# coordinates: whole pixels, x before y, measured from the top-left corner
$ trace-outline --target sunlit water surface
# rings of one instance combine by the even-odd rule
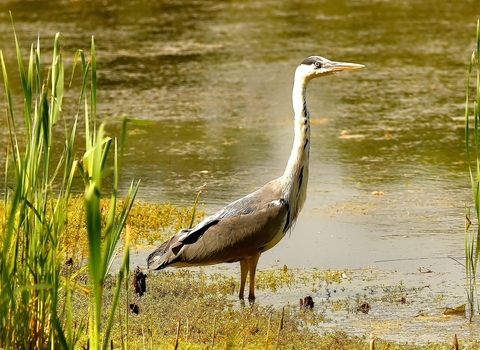
[[[207,183],[202,200],[207,215],[233,200],[250,192],[283,173],[293,140],[291,93],[294,69],[307,55],[318,54],[332,59],[366,64],[365,69],[313,81],[307,94],[312,120],[312,147],[308,199],[294,231],[261,258],[260,269],[279,266],[337,269],[371,267],[393,273],[383,283],[405,283],[411,287],[423,285],[425,276],[417,271],[420,266],[431,269],[431,293],[445,296],[444,306],[462,302],[464,296],[463,237],[465,207],[472,205],[464,149],[464,104],[466,69],[474,44],[476,17],[480,14],[477,1],[419,1],[209,1],[126,1],[3,1],[0,5],[1,48],[11,71],[11,81],[15,81],[15,53],[8,11],[12,11],[18,36],[25,54],[39,33],[44,57],[49,58],[55,32],[64,33],[63,47],[66,69],[70,73],[75,49],[89,50],[91,35],[95,36],[99,76],[99,113],[113,135],[120,129],[116,118],[123,116],[155,122],[149,126],[130,126],[123,170],[124,187],[133,177],[142,179],[139,199],[190,206],[200,186]],[[68,121],[74,117],[78,77],[64,103],[64,116]],[[441,339],[451,335],[419,325],[420,340]],[[276,305],[297,300],[295,294],[313,292],[303,290],[276,294]],[[412,316],[412,311],[397,311],[391,317],[404,320]],[[474,340],[470,329],[457,330],[452,322],[448,328]],[[383,335],[395,339],[403,339],[398,329]],[[11,83],[19,105],[20,83]],[[354,316],[339,325],[355,328]],[[144,264],[144,252],[137,254],[135,264]],[[6,126],[2,118],[2,143],[6,142]],[[238,273],[237,264],[227,266],[227,272]],[[360,285],[352,284],[352,293],[359,292]],[[326,298],[324,289],[313,297]]]

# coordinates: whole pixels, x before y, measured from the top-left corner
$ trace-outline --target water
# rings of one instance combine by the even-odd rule
[[[12,11],[19,40],[25,53],[40,33],[44,57],[49,57],[54,34],[62,31],[67,72],[71,69],[74,51],[79,48],[89,50],[91,36],[95,35],[99,75],[99,115],[109,122],[109,131],[114,135],[120,128],[114,120],[122,115],[155,122],[149,126],[132,126],[129,131],[123,178],[126,185],[133,176],[142,179],[139,199],[187,206],[193,202],[198,187],[207,183],[202,199],[207,215],[225,204],[256,189],[282,173],[289,155],[293,136],[290,98],[294,69],[307,55],[318,54],[331,59],[366,64],[365,69],[313,81],[309,88],[308,101],[312,119],[311,167],[307,202],[293,233],[261,258],[260,269],[284,263],[291,267],[311,267],[338,269],[370,266],[403,274],[398,278],[414,285],[418,282],[414,273],[421,264],[447,273],[438,276],[439,280],[454,281],[448,292],[440,288],[437,292],[453,296],[464,295],[464,271],[461,265],[446,257],[463,255],[463,214],[471,201],[464,149],[464,89],[467,64],[474,47],[475,23],[480,13],[477,1],[393,1],[191,1],[123,1],[9,1],[0,3],[1,48],[10,68],[15,66],[14,45],[8,11]],[[64,102],[64,115],[67,120],[73,117],[76,92],[71,92],[72,98]],[[5,142],[6,126],[2,124],[1,142]],[[15,93],[19,93],[20,84],[11,83]],[[373,191],[383,192],[383,196],[372,196]],[[10,81],[15,81],[15,72],[12,68]],[[235,274],[238,266],[229,266]]]

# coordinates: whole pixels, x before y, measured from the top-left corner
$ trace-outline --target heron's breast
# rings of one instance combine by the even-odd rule
[[[287,218],[285,218],[280,227],[280,228],[274,237],[265,245],[261,248],[261,251],[264,252],[272,248],[285,236],[286,232],[286,231],[283,230],[283,227],[285,227],[286,219]]]

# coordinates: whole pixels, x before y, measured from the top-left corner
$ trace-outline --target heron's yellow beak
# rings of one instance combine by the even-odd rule
[[[365,67],[365,65],[353,63],[341,62],[330,61],[327,65],[326,68],[328,68],[332,73],[336,73],[347,70],[351,70],[363,68]]]

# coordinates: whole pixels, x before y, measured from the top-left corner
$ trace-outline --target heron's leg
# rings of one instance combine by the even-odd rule
[[[256,254],[246,259],[249,271],[250,282],[249,289],[249,301],[254,301],[255,299],[255,277],[257,265],[261,253],[259,250]]]
[[[242,259],[241,261],[240,259],[241,277],[241,281],[239,295],[239,299],[243,300],[244,298],[244,292],[246,279],[248,272],[248,264],[246,260],[244,259]]]

